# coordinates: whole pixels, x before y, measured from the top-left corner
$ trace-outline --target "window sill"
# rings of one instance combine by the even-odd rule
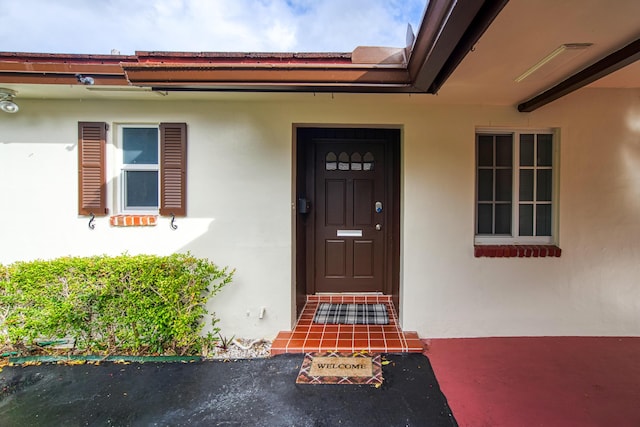
[[[474,245],[474,255],[476,258],[481,257],[503,258],[518,257],[560,257],[562,249],[554,245]]]
[[[157,226],[157,215],[115,215],[110,217],[110,225],[116,227],[146,226]]]

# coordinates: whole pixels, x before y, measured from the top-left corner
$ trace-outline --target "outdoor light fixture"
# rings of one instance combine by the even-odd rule
[[[93,78],[89,76],[85,76],[81,74],[76,74],[75,76],[78,82],[85,85],[93,85],[94,83],[94,78]]]
[[[17,104],[13,102],[13,98],[15,97],[16,93],[15,91],[8,89],[0,88],[0,110],[9,113],[15,113],[19,111],[19,108]]]
[[[556,68],[562,64],[566,63],[593,45],[592,43],[569,43],[561,45],[549,54],[543,58],[514,80],[519,83],[538,71],[544,67],[549,69],[552,65]]]

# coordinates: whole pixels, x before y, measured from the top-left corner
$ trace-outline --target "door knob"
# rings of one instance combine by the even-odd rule
[[[380,231],[382,227],[381,224],[376,224],[375,229],[378,231]]]

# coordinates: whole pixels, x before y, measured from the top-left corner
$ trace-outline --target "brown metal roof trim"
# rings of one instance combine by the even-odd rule
[[[0,83],[9,84],[58,85],[82,85],[77,79],[74,73],[65,74],[47,73],[4,73],[0,71]],[[99,75],[91,74],[94,78],[94,84],[97,86],[129,86],[130,84],[123,72],[119,75]]]
[[[93,77],[96,85],[128,85],[121,63],[129,61],[133,62],[138,60],[135,56],[125,55],[96,55],[74,54],[27,53],[13,52],[0,52],[0,82],[14,84],[64,84],[75,85],[80,84],[76,78],[76,74],[89,75]]]
[[[125,61],[129,62],[133,62],[137,61],[137,56],[133,55],[111,55],[89,54],[72,54],[50,53],[16,52],[0,52],[0,61],[9,61],[25,63],[33,62],[42,63],[91,63],[106,64],[110,63],[115,64]]]
[[[350,67],[341,69],[322,67],[315,68],[283,67],[275,67],[271,66],[259,67],[220,66],[220,67],[189,65],[179,65],[174,67],[160,64],[123,64],[127,78],[132,84],[142,86],[152,86],[160,84],[172,86],[189,85],[195,83],[205,86],[215,86],[227,83],[245,84],[262,83],[285,84],[289,83],[303,86],[307,84],[363,84],[410,85],[410,80],[407,71],[402,68],[386,68]]]
[[[288,63],[296,64],[305,63],[342,64],[352,64],[352,53],[315,53],[311,52],[301,53],[258,53],[236,52],[173,52],[151,51],[136,51],[136,60],[142,63],[155,62],[180,64],[191,63]]]
[[[66,61],[62,62],[23,61],[13,61],[0,58],[0,72],[7,73],[13,72],[30,73],[81,73],[92,74],[123,75],[123,70],[120,62],[108,63],[76,62],[70,62]]]

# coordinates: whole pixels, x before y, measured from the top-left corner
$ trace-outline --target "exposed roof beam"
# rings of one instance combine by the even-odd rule
[[[521,103],[517,107],[519,112],[531,112],[576,90],[579,89],[640,59],[640,38],[636,40],[568,78],[539,95]]]

